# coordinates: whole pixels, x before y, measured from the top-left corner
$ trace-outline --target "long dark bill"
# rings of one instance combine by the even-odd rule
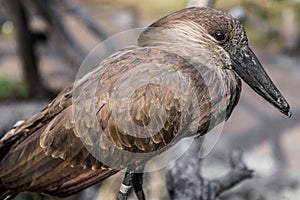
[[[233,69],[252,89],[261,96],[274,106],[281,112],[291,118],[292,113],[290,112],[290,108],[288,103],[272,81],[253,52],[249,47],[244,47],[234,55],[230,56],[233,62]]]

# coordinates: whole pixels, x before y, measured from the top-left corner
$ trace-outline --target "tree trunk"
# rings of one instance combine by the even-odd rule
[[[24,79],[28,92],[28,96],[31,98],[40,98],[45,97],[46,93],[43,86],[38,68],[37,62],[37,58],[35,50],[34,37],[33,33],[29,30],[28,16],[26,12],[25,8],[21,0],[8,0],[7,4],[12,13],[15,26],[16,34],[16,38],[18,46],[18,49],[23,69]]]

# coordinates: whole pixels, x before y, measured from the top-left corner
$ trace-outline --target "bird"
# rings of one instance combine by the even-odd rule
[[[101,181],[125,168],[135,169],[144,164],[152,157],[161,153],[185,137],[194,137],[204,135],[220,123],[229,119],[240,98],[243,80],[258,94],[282,113],[291,117],[291,112],[288,102],[274,84],[249,46],[247,36],[242,24],[230,15],[220,10],[204,7],[190,7],[169,14],[157,20],[140,33],[137,39],[137,45],[122,49],[107,57],[80,79],[67,87],[47,106],[40,112],[29,118],[18,122],[0,139],[0,199],[10,198],[23,191],[30,191],[52,196],[63,197],[68,196]]]

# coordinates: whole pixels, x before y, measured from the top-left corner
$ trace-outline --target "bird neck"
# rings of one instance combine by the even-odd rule
[[[215,44],[212,44],[207,35],[205,35],[202,30],[195,31],[194,27],[186,26],[179,26],[181,27],[167,28],[150,28],[141,34],[138,40],[138,45],[145,47],[155,47],[180,56],[189,62],[202,76],[209,90],[211,106],[210,113],[206,113],[205,116],[201,117],[199,124],[207,126],[206,120],[210,120],[208,129],[203,127],[198,127],[198,134],[205,134],[209,130],[228,118],[236,104],[240,92],[239,87],[238,78],[230,68],[231,63],[228,53],[223,49]]]

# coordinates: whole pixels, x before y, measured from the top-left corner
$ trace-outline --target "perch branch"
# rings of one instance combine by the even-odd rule
[[[189,150],[179,159],[178,159],[174,166],[167,168],[167,185],[170,197],[172,200],[187,199],[192,199],[213,200],[220,196],[223,192],[228,190],[244,180],[252,177],[253,172],[246,167],[242,160],[242,155],[241,151],[233,151],[231,156],[231,160],[232,170],[226,175],[218,179],[210,180],[203,178],[200,173],[201,160],[197,159],[198,154],[202,143],[202,138],[196,138]]]
[[[211,180],[211,187],[215,189],[215,196],[217,197],[222,193],[230,189],[238,184],[244,180],[252,177],[253,173],[253,171],[248,169],[242,160],[242,151],[240,150],[235,150],[232,152],[231,159],[231,164],[232,170],[226,175],[215,180]]]

